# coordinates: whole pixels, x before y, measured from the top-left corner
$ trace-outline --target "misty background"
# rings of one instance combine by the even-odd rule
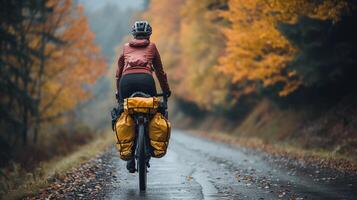
[[[85,14],[88,18],[91,30],[96,34],[95,42],[101,47],[102,53],[106,58],[108,65],[107,75],[102,78],[94,85],[92,94],[93,96],[91,100],[80,105],[78,112],[79,120],[84,124],[89,126],[94,129],[104,129],[110,127],[110,110],[115,104],[114,91],[115,93],[114,83],[115,69],[117,58],[117,53],[116,49],[120,49],[119,45],[122,44],[124,39],[130,35],[130,28],[133,21],[137,18],[136,13],[146,8],[148,1],[142,0],[103,0],[99,1],[93,0],[80,0],[76,3],[82,4],[84,8]]]

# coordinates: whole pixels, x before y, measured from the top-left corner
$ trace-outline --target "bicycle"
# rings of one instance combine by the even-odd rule
[[[140,191],[145,191],[147,183],[147,170],[150,166],[149,161],[151,157],[151,152],[152,152],[150,144],[148,135],[147,126],[151,119],[154,114],[146,113],[142,113],[138,112],[138,113],[131,114],[135,122],[136,132],[135,157],[137,165],[137,170],[139,174],[139,187]],[[166,118],[168,117],[167,108],[167,96],[164,94],[159,94],[155,97],[163,97],[163,101],[160,101],[158,111],[162,113]],[[145,97],[149,98],[151,96],[142,92],[136,92],[131,95],[131,97]]]

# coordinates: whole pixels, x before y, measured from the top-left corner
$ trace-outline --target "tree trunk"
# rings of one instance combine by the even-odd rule
[[[46,44],[47,42],[45,33],[46,31],[46,19],[47,15],[45,8],[45,4],[43,4],[41,8],[42,18],[42,24],[41,40],[40,53],[40,64],[39,68],[38,79],[35,92],[36,91],[37,92],[36,97],[37,102],[36,103],[36,110],[35,121],[34,132],[33,143],[37,143],[38,138],[38,134],[40,130],[41,126],[41,106],[42,90],[41,88],[43,80],[44,72],[46,57],[45,53],[46,49]]]
[[[22,137],[23,146],[26,146],[27,144],[28,127],[28,109],[26,104],[24,107],[23,120],[22,120],[23,122]]]

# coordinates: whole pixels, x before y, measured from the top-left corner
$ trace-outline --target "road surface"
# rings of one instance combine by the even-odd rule
[[[117,178],[113,183],[113,187],[106,196],[109,199],[150,199],[154,200],[181,199],[292,199],[357,199],[357,176],[353,176],[310,168],[301,168],[297,163],[290,163],[286,160],[273,160],[267,155],[243,148],[233,148],[221,143],[217,143],[201,138],[190,135],[178,130],[174,130],[167,155],[163,159],[151,159],[151,166],[149,170],[147,191],[140,193],[138,189],[138,175],[127,173],[124,162],[115,157],[113,161],[116,169],[115,173]]]
[[[357,175],[338,172],[330,169],[321,169],[315,166],[309,166],[303,162],[280,157],[273,157],[268,154],[245,148],[234,148],[222,143],[213,142],[206,139],[194,136],[178,130],[173,130],[167,155],[159,159],[151,159],[151,167],[148,174],[147,192],[139,192],[138,185],[138,174],[128,174],[125,166],[125,162],[120,160],[114,147],[97,157],[66,174],[66,176],[57,178],[48,188],[44,189],[34,196],[26,199],[114,199],[126,200],[141,199],[152,200],[191,199],[197,200],[204,199],[208,200],[213,199],[293,199],[329,199],[348,200],[357,199]]]

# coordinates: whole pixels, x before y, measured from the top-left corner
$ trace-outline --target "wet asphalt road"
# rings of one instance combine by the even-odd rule
[[[306,166],[302,163],[273,158],[267,154],[258,152],[244,148],[233,148],[221,143],[217,143],[201,138],[190,135],[178,130],[174,130],[170,141],[169,150],[165,157],[158,159],[151,159],[151,169],[149,167],[147,192],[139,192],[138,185],[138,174],[130,174],[126,171],[125,162],[114,156],[111,162],[115,169],[113,177],[115,177],[110,184],[112,189],[107,190],[105,195],[107,199],[149,199],[155,200],[180,199],[357,199],[357,176],[324,169],[316,169],[312,166]]]

